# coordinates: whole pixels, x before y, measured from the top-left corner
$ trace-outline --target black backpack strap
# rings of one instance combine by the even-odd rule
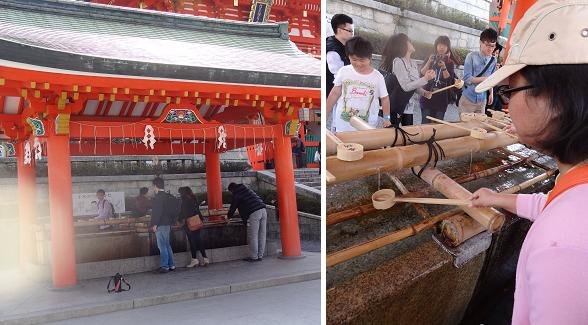
[[[476,77],[480,77],[481,76],[487,71],[490,66],[494,61],[494,56],[492,56],[490,60],[486,65],[484,68]]]

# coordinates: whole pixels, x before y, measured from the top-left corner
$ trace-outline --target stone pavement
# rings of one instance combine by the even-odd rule
[[[153,306],[137,309],[124,310],[111,313],[79,318],[75,318],[49,324],[56,325],[68,325],[139,324],[143,325],[158,324],[190,325],[195,324],[268,325],[309,325],[321,323],[321,280],[308,281],[217,296]]]
[[[80,281],[76,287],[63,290],[53,290],[49,282],[29,281],[18,277],[17,272],[0,271],[0,324],[36,324],[87,316],[212,296],[312,280],[320,279],[320,253],[304,252],[305,258],[290,260],[273,257],[266,258],[261,262],[252,263],[241,261],[235,261],[212,264],[206,267],[191,269],[180,269],[166,274],[142,273],[129,275],[124,278],[132,285],[131,291],[115,294],[108,294],[105,289],[109,279],[105,278]]]

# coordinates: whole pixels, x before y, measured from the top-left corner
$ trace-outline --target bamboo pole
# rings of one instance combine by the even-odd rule
[[[331,132],[327,130],[327,157],[336,154],[336,143],[334,139],[336,139],[340,142],[349,143],[357,143],[362,145],[365,151],[377,149],[388,146],[391,146],[394,141],[397,131],[393,128],[376,129],[360,131],[353,131],[339,132],[335,135]],[[425,124],[420,125],[401,127],[401,129],[412,135],[409,136],[412,141],[422,141],[430,138],[435,130],[435,139],[439,140],[462,137],[470,134],[470,132],[439,124]],[[455,123],[455,125],[459,125],[470,129],[476,127],[482,127],[481,124],[474,121],[464,122]],[[395,146],[404,146],[400,137],[396,142]]]
[[[462,211],[455,209],[424,220],[416,224],[366,242],[352,246],[348,248],[327,255],[327,267],[330,267],[356,257],[401,240],[433,227],[436,223],[460,213]]]
[[[373,150],[364,152],[364,156],[362,160],[350,162],[341,161],[334,157],[327,157],[327,168],[331,174],[335,177],[335,181],[328,184],[341,182],[382,172],[398,170],[404,168],[425,164],[429,155],[429,149],[427,145],[423,144]],[[515,140],[506,135],[495,132],[489,132],[487,138],[483,140],[475,139],[468,136],[452,139],[441,140],[437,142],[444,151],[446,157],[449,158],[457,157],[469,154],[473,152],[485,151],[499,147],[501,147],[517,142]]]
[[[459,177],[453,179],[458,183],[464,183],[472,181],[481,178],[485,177],[490,176],[521,164],[527,163],[528,159],[522,159],[517,161],[507,164],[491,168],[470,174]]]
[[[349,122],[351,126],[360,131],[371,130],[375,129],[375,128],[362,119],[356,116],[353,116],[350,118],[350,122]]]
[[[501,193],[508,194],[513,194],[521,191],[529,187],[534,185],[539,182],[543,181],[554,175],[558,170],[556,169],[550,169],[544,173],[533,178],[523,182],[515,186],[509,188],[503,191],[501,191]]]
[[[421,179],[433,186],[437,190],[448,198],[467,200],[471,197],[471,193],[456,182],[438,170],[431,168],[425,168],[421,175]],[[489,231],[493,232],[499,229],[504,222],[504,215],[495,209],[493,208],[481,208],[462,206],[461,209],[483,226]]]
[[[453,246],[457,246],[472,237],[486,230],[484,226],[481,225],[472,218],[464,214],[463,214],[445,219],[441,225],[441,230],[442,234]],[[501,192],[507,194],[514,194],[530,187],[552,176],[556,173],[557,169],[552,169],[540,175]]]

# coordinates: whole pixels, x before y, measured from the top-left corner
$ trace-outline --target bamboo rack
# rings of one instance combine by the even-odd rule
[[[385,246],[399,241],[431,228],[437,223],[443,221],[444,224],[451,222],[459,227],[464,226],[463,229],[459,229],[460,243],[487,229],[482,226],[472,218],[468,216],[460,209],[453,209],[404,228],[379,237],[360,244],[354,245],[348,248],[327,255],[327,267],[330,267]],[[550,170],[550,171],[524,182],[515,187],[517,191],[525,189],[537,183],[546,179],[554,174],[556,170]],[[509,193],[516,190],[509,189]],[[442,232],[446,236],[446,230]],[[447,238],[452,242],[453,238]]]
[[[371,203],[360,205],[353,208],[327,214],[327,225],[332,225],[369,214],[378,212]],[[453,179],[454,181],[461,184],[480,178],[490,176],[528,161],[528,157],[515,162],[501,166],[491,168]],[[418,197],[428,195],[432,191],[428,190],[416,192],[409,192],[404,188],[400,188],[404,185],[399,186],[400,181],[396,182],[395,179],[397,180],[396,176],[391,175],[390,178],[404,195],[404,197]],[[419,207],[426,212],[426,211],[423,207],[417,204],[413,204]],[[418,211],[420,215],[423,215],[423,211]]]
[[[377,149],[388,146],[391,146],[396,135],[396,130],[393,128],[381,128],[368,130],[339,132],[335,134],[327,130],[327,157],[336,154],[336,147],[338,142],[351,143],[357,143],[362,145],[365,151]],[[410,134],[415,134],[409,136],[412,141],[422,141],[430,138],[435,130],[435,139],[439,140],[455,138],[461,137],[469,135],[468,131],[457,129],[451,126],[435,124],[425,124],[421,125],[401,127],[400,128]],[[470,129],[476,127],[488,128],[475,121],[465,122],[453,123],[457,125]],[[404,146],[400,137],[396,142],[395,146]]]
[[[327,169],[336,179],[328,184],[337,183],[382,172],[392,171],[425,164],[429,154],[429,149],[427,145],[423,144],[373,150],[364,152],[364,156],[362,160],[351,162],[340,161],[335,157],[327,157]],[[499,147],[502,147],[516,142],[517,141],[506,135],[494,132],[490,132],[487,139],[481,140],[475,139],[468,136],[452,139],[441,140],[437,142],[444,151],[447,158],[457,157],[469,154],[473,152],[485,151]],[[362,131],[365,132],[379,131],[380,130]]]

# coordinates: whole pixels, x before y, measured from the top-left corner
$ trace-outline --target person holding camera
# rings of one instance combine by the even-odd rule
[[[454,84],[456,76],[454,68],[455,64],[454,60],[455,56],[451,55],[451,48],[450,39],[446,36],[439,36],[434,43],[434,54],[430,55],[428,60],[421,69],[421,74],[425,75],[428,70],[435,70],[435,78],[431,79],[423,88],[428,91],[432,92],[436,90]],[[431,95],[432,96],[429,100],[422,96],[420,100],[422,116],[422,124],[431,123],[425,116],[430,116],[439,119],[444,119],[445,114],[449,103],[449,93],[451,89]]]

